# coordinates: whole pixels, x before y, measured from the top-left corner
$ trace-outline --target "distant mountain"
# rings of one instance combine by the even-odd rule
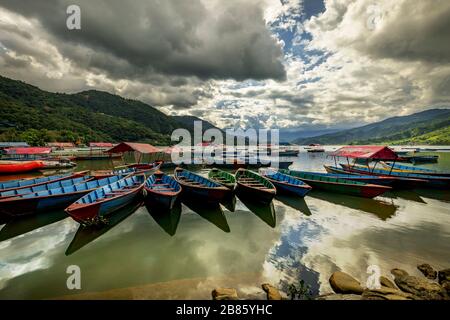
[[[190,116],[186,115],[187,116],[172,116],[173,119],[184,126],[184,127],[189,129],[191,131],[195,130],[194,129],[194,125],[195,121],[201,121],[202,123],[202,127],[203,131],[210,129],[217,129],[223,131],[209,122],[194,116]]]
[[[304,145],[312,143],[327,144],[352,144],[391,143],[397,141],[414,141],[415,138],[432,132],[438,130],[444,129],[450,125],[450,109],[433,109],[406,116],[389,118],[385,120],[364,126],[323,135],[311,138],[304,138],[296,139],[293,143]],[[438,138],[436,136],[434,140],[429,140],[427,144],[441,144],[445,137]]]
[[[161,145],[166,145],[170,143],[170,135],[173,130],[180,127],[190,129],[190,127],[146,104],[139,101],[127,99],[105,92],[92,90],[73,94],[66,94],[46,92],[34,86],[25,83],[0,76],[0,141],[11,141],[24,140],[34,145],[38,145],[48,141],[78,141],[82,142],[97,141],[138,141]]]
[[[291,129],[279,129],[279,138],[280,142],[291,142],[296,139],[313,137],[336,132],[343,130],[341,129],[321,129],[313,130],[297,129],[299,128],[294,129],[290,128]]]

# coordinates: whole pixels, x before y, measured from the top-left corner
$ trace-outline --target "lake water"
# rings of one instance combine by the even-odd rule
[[[42,214],[12,221],[0,226],[0,299],[105,298],[140,299],[210,299],[214,287],[235,287],[241,297],[262,298],[261,284],[267,282],[284,289],[290,284],[297,284],[301,278],[309,285],[314,295],[331,291],[328,280],[333,271],[342,270],[366,283],[368,265],[377,265],[386,276],[393,267],[405,269],[412,274],[418,274],[415,265],[426,262],[438,269],[450,267],[450,191],[424,190],[390,192],[373,200],[313,191],[304,199],[289,197],[277,197],[272,206],[263,207],[237,199],[235,204],[213,208],[199,207],[197,203],[180,204],[170,215],[148,211],[145,206],[131,206],[115,214],[106,228],[84,229],[61,211]],[[302,152],[292,167],[312,171],[324,171],[322,165],[335,163],[324,154],[309,154]],[[75,264],[81,268],[81,290],[69,290],[66,285],[67,267]],[[440,153],[440,163],[427,166],[450,172],[450,153]],[[108,167],[108,162],[79,162],[77,170]],[[207,175],[207,169],[199,171]]]

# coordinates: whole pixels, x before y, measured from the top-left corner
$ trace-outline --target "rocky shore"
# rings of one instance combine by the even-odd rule
[[[380,275],[378,288],[366,288],[356,279],[346,273],[339,271],[333,273],[329,279],[329,282],[334,292],[318,296],[312,299],[319,300],[450,300],[450,268],[438,271],[428,264],[422,264],[416,267],[425,277],[418,277],[410,275],[404,270],[395,268],[391,270],[393,281],[388,277]],[[237,290],[232,288],[217,288],[212,291],[212,298],[215,300],[239,300]],[[288,299],[287,295],[283,295],[276,287],[266,283],[261,286],[262,290],[266,293],[267,300],[281,300]]]

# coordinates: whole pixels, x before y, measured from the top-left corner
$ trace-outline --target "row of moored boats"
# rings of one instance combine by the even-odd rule
[[[393,189],[407,189],[419,187],[427,187],[448,189],[450,185],[450,173],[437,172],[432,170],[387,163],[382,163],[383,168],[373,169],[360,165],[341,164],[341,167],[325,166],[327,173],[307,172],[284,169],[263,168],[256,172],[245,169],[238,169],[234,174],[215,168],[209,171],[208,178],[183,168],[176,168],[173,176],[164,173],[159,170],[162,163],[157,163],[136,165],[119,170],[86,171],[31,179],[14,180],[0,183],[0,216],[11,217],[36,213],[64,208],[67,213],[78,222],[84,224],[94,224],[102,221],[109,214],[129,204],[137,197],[143,195],[146,202],[151,205],[171,209],[181,193],[202,203],[220,203],[234,194],[264,203],[270,203],[277,193],[286,193],[296,196],[304,197],[311,189],[315,189],[369,198],[373,198]]]

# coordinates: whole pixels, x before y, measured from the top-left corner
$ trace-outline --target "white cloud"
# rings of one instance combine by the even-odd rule
[[[177,66],[180,60],[169,67],[164,64],[151,69],[131,67],[141,56],[127,57],[117,50],[117,44],[96,49],[91,40],[86,38],[87,45],[62,42],[56,32],[49,32],[40,19],[41,15],[34,15],[22,8],[16,9],[24,15],[0,8],[1,20],[0,40],[4,48],[0,60],[3,75],[27,81],[48,90],[72,92],[92,88],[109,91],[128,97],[142,100],[172,114],[192,114],[199,115],[221,127],[248,126],[293,127],[319,127],[352,125],[375,121],[394,115],[403,115],[433,107],[450,105],[450,2],[442,0],[417,4],[406,0],[395,1],[381,0],[375,3],[370,0],[325,1],[326,11],[304,22],[304,1],[255,0],[245,3],[248,9],[265,21],[265,26],[243,23],[247,14],[239,11],[234,17],[226,13],[240,7],[239,0],[225,6],[218,1],[197,3],[205,9],[205,22],[215,18],[214,30],[198,29],[200,38],[190,33],[176,37],[182,45],[197,47],[184,55],[192,73],[186,72],[185,64]],[[262,44],[285,49],[282,64],[287,75],[285,81],[263,80],[242,80],[241,67],[231,70],[226,65],[236,65],[233,57],[244,49],[239,45],[250,33],[239,35],[243,29],[250,29],[267,39]],[[99,20],[95,34],[87,36],[102,37],[102,26],[110,20]],[[237,79],[217,79],[215,74],[233,72]],[[200,54],[194,39],[201,39],[207,44],[204,52]],[[252,55],[252,64],[264,65],[268,60]],[[161,15],[178,12],[176,8],[169,6]],[[227,31],[223,37],[214,37],[224,27]],[[189,25],[197,23],[186,16],[183,21]],[[201,70],[212,70],[212,74],[201,76]],[[258,74],[258,70],[250,67],[247,74]],[[268,29],[272,32],[271,40],[264,35]],[[15,2],[7,2],[11,11],[15,8]],[[291,31],[292,40],[281,35]],[[142,35],[136,35],[140,41],[145,41]],[[148,19],[158,19],[158,13]],[[235,26],[238,33],[229,31]],[[149,34],[149,41],[157,41]],[[256,51],[264,51],[264,45]]]

